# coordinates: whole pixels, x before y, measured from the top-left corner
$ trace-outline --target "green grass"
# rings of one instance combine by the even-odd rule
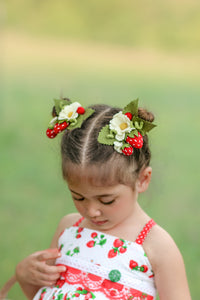
[[[25,256],[37,250],[48,248],[53,234],[59,221],[62,216],[74,210],[67,188],[61,177],[59,139],[49,140],[45,137],[45,130],[50,118],[50,113],[54,97],[59,97],[60,93],[84,104],[101,103],[107,103],[121,107],[136,97],[140,97],[140,104],[145,106],[155,113],[158,126],[150,135],[153,156],[152,160],[153,174],[151,186],[148,192],[141,196],[140,202],[146,211],[162,226],[172,235],[179,247],[184,258],[193,300],[198,298],[200,292],[199,285],[200,265],[199,260],[200,248],[198,223],[199,219],[199,194],[198,190],[199,178],[199,150],[200,146],[199,133],[200,89],[197,79],[193,80],[193,75],[182,72],[176,74],[160,69],[156,72],[152,71],[145,72],[138,67],[125,68],[116,64],[113,68],[109,65],[99,66],[98,63],[87,65],[80,62],[65,60],[62,65],[62,59],[55,58],[46,63],[45,54],[41,51],[39,59],[33,55],[24,59],[19,55],[15,58],[7,57],[2,79],[1,98],[1,131],[0,136],[1,154],[0,158],[1,166],[0,172],[1,190],[0,213],[1,236],[0,285],[14,272],[15,265]],[[21,300],[25,299],[17,285],[9,292],[9,298],[15,300]],[[173,265],[168,267],[173,273]]]

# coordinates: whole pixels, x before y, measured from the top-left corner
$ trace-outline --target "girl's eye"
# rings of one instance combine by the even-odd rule
[[[108,202],[101,202],[105,205],[108,205],[113,203],[115,200],[112,200]]]
[[[84,200],[83,196],[82,198],[77,198],[73,196],[73,199],[77,201],[83,201]]]

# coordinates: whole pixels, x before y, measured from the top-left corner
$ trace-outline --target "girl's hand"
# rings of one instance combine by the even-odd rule
[[[35,286],[50,286],[54,285],[60,276],[60,273],[66,271],[66,268],[63,266],[58,266],[52,265],[56,258],[60,257],[60,252],[56,249],[46,249],[48,250],[39,251],[32,254],[27,257],[19,263],[16,268],[16,277],[20,284],[29,284]]]

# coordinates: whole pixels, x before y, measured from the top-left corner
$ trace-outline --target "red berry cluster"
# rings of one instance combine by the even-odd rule
[[[59,133],[66,129],[70,124],[69,122],[64,121],[60,123],[57,122],[54,126],[54,128],[48,128],[46,132],[47,137],[48,137],[52,139],[56,137],[58,133]],[[79,114],[83,114],[85,113],[85,109],[82,107],[78,107],[77,111],[75,111]]]
[[[106,242],[107,240],[105,239],[103,234],[99,235],[101,236],[99,238],[98,235],[96,232],[92,232],[91,234],[91,238],[93,238],[93,240],[90,240],[87,244],[86,243],[87,247],[91,248],[95,246],[96,245],[98,245],[103,246]]]
[[[115,239],[115,241],[113,243],[113,247],[108,253],[108,258],[112,258],[116,256],[118,254],[122,254],[126,252],[127,248],[126,244],[125,246],[125,241],[122,239]]]
[[[131,270],[135,270],[139,271],[144,272],[144,273],[148,271],[148,267],[145,265],[139,266],[137,262],[133,260],[130,260],[129,265],[129,266]]]
[[[86,290],[81,287],[78,287],[76,291],[75,292],[72,297],[76,297],[78,298],[81,294],[86,296],[84,298],[85,300],[92,299],[92,293]]]
[[[131,145],[128,147],[126,147],[122,150],[123,154],[128,155],[126,156],[132,155],[133,151],[133,147],[138,149],[142,148],[143,144],[143,139],[142,135],[138,132],[138,136],[134,135],[134,137],[132,138],[128,136],[127,135],[126,142],[127,143]],[[131,121],[133,116],[130,112],[128,112],[124,114],[130,119]]]
[[[77,240],[79,238],[81,238],[81,234],[80,234],[83,230],[85,228],[79,227],[76,232],[76,236]]]

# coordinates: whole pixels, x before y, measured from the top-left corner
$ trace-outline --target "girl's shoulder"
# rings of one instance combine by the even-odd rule
[[[69,227],[74,225],[82,216],[78,213],[71,213],[67,215],[66,215],[61,219],[59,223],[58,228],[60,231],[61,232],[65,229]]]
[[[156,224],[157,225],[153,226],[150,232],[147,236],[145,240],[143,245],[145,252],[146,252],[155,273],[157,269],[159,269],[166,266],[173,265],[173,261],[174,262],[178,260],[182,261],[182,256],[175,242],[169,233],[160,226]]]
[[[78,213],[72,213],[63,217],[60,221],[58,225],[55,233],[52,240],[50,247],[52,248],[56,248],[57,246],[58,241],[59,237],[63,230],[64,230],[69,227],[74,225],[81,217],[82,216]]]

